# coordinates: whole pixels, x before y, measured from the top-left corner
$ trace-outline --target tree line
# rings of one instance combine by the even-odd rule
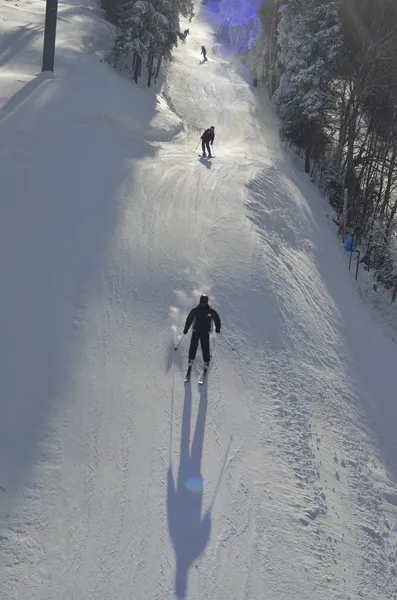
[[[258,81],[267,86],[270,96],[276,104],[281,120],[280,137],[295,145],[305,159],[305,168],[318,182],[336,210],[341,216],[345,191],[347,195],[347,222],[343,224],[365,247],[364,263],[375,270],[377,279],[393,290],[393,301],[397,294],[397,70],[397,3],[393,0],[345,0],[338,2],[327,0],[265,0],[256,17],[262,24],[263,33],[246,58]]]
[[[194,15],[194,9],[193,0],[101,0],[107,18],[116,28],[115,44],[111,54],[113,66],[121,70],[126,69],[131,72],[136,84],[143,73],[147,78],[147,84],[150,88],[152,81],[158,77],[163,59],[169,59],[173,48],[177,45],[179,39],[184,39],[187,35],[180,32],[180,15],[191,19]]]

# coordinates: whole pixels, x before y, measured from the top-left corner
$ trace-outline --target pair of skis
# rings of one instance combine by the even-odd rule
[[[198,382],[199,386],[203,384],[206,377],[208,371],[208,367],[206,368],[204,368],[200,378]],[[186,376],[185,374],[184,382],[187,383],[189,382],[191,377],[192,365],[189,365],[187,369]]]

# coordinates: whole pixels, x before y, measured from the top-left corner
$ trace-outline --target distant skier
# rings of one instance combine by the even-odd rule
[[[212,147],[213,145],[215,134],[215,128],[216,127],[212,126],[210,128],[205,130],[201,137],[202,143],[202,156],[206,158],[206,151],[207,149],[208,157],[212,159],[212,156],[210,148],[210,143]]]
[[[191,310],[186,320],[183,332],[186,336],[192,324],[193,328],[188,358],[190,368],[196,356],[199,341],[200,341],[204,364],[204,370],[208,369],[211,357],[210,354],[210,342],[209,335],[212,328],[212,323],[214,321],[216,333],[220,334],[221,328],[221,320],[218,313],[209,304],[209,300],[207,295],[203,294],[200,298],[199,304]]]
[[[203,45],[201,48],[201,53],[203,56],[203,62],[208,61],[207,57],[206,56],[207,52],[205,47]]]

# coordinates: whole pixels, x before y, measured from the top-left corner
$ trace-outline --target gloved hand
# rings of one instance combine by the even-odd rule
[[[188,331],[184,329],[183,332],[184,336],[185,335],[189,332]]]
[[[216,330],[216,333],[219,334],[220,334],[220,330]]]

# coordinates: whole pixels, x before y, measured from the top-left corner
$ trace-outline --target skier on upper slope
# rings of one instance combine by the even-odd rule
[[[203,45],[201,48],[201,53],[203,56],[203,62],[208,61],[206,54],[207,54],[206,49]]]
[[[200,302],[196,307],[192,309],[187,317],[183,333],[187,334],[192,324],[193,329],[189,351],[189,366],[191,367],[196,356],[199,341],[200,341],[204,364],[204,368],[208,369],[211,357],[210,354],[210,342],[209,335],[212,328],[212,324],[214,321],[216,333],[220,334],[221,328],[221,320],[217,311],[210,306],[208,296],[204,293],[200,298]]]
[[[210,128],[206,129],[203,133],[201,137],[202,143],[202,152],[203,152],[202,156],[206,158],[206,149],[209,156],[207,157],[212,158],[210,147],[210,143],[212,147],[213,145],[215,134],[215,128],[216,127],[212,126]]]

